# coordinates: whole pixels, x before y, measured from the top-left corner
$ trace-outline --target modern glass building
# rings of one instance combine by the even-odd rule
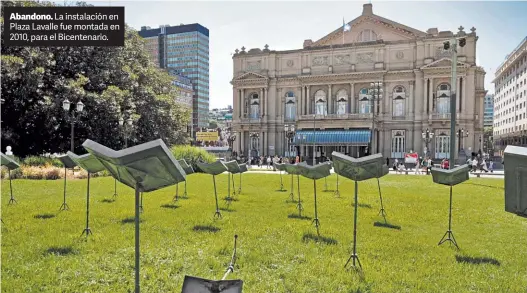
[[[192,105],[193,115],[192,119],[194,132],[198,131],[203,127],[208,127],[209,95],[209,30],[200,24],[193,24],[174,26],[162,25],[158,28],[142,27],[138,34],[146,40],[146,47],[149,51],[155,64],[162,68],[168,69],[175,74],[187,77],[191,80],[194,92]]]
[[[489,94],[485,96],[484,101],[484,127],[493,127],[494,115],[494,96],[493,94]]]

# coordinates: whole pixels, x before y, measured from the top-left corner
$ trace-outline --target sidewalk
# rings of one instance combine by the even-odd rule
[[[252,166],[248,166],[249,170],[248,172],[254,173],[269,174],[280,174],[279,170],[273,171],[272,167],[269,169],[267,169],[267,166],[258,167],[256,164]],[[408,174],[405,173],[405,171],[401,172],[397,172],[390,168],[389,174],[394,175],[410,175],[417,176],[417,175],[426,176],[426,172],[421,172],[421,174],[415,174],[415,169],[407,169]],[[504,179],[504,170],[494,170],[494,173],[486,173],[490,175],[484,175],[479,178],[483,178]],[[481,173],[486,174],[484,172],[478,171],[475,173],[469,173],[469,177],[474,178],[478,177],[474,174]],[[334,169],[331,169],[330,173],[334,173]],[[255,169],[257,171],[251,171]],[[282,173],[286,175],[286,172]],[[430,176],[432,175],[427,175]]]

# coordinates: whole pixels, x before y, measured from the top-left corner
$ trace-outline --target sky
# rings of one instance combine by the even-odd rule
[[[231,83],[233,72],[232,53],[243,46],[247,48],[263,48],[267,43],[270,50],[281,50],[302,49],[304,39],[317,40],[341,26],[343,17],[347,23],[362,14],[362,5],[370,1],[323,2],[309,1],[249,1],[237,2],[217,1],[213,2],[197,1],[190,2],[168,1],[88,1],[96,6],[125,6],[125,22],[138,30],[143,26],[158,27],[162,24],[177,25],[181,24],[199,23],[209,29],[210,109],[232,105],[232,87]],[[372,1],[373,13],[424,32],[429,28],[437,28],[441,31],[449,30],[455,32],[461,24],[468,33],[471,27],[475,27],[478,37],[476,62],[486,70],[485,87],[491,94],[495,91],[492,82],[496,68],[505,60],[505,56],[517,47],[523,38],[527,37],[527,2],[477,2],[473,1],[459,2],[449,1],[435,2],[427,1],[409,2],[397,1],[384,2]]]

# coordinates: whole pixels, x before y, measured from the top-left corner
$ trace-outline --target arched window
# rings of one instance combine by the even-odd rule
[[[294,94],[292,91],[290,91],[286,93],[285,100],[285,119],[288,120],[295,120],[296,116],[296,102]]]
[[[322,90],[318,90],[315,94],[315,114],[318,115],[327,115],[327,104],[326,93]]]
[[[358,41],[361,42],[365,42],[376,41],[377,39],[377,35],[373,30],[367,29],[365,30],[364,30],[359,34]]]
[[[445,114],[450,113],[450,85],[447,83],[442,83],[437,87],[436,98],[436,112],[440,114]]]
[[[392,109],[392,113],[394,117],[404,117],[405,115],[405,91],[404,87],[400,86],[396,86],[393,91],[393,98],[392,96],[393,102],[392,100],[393,105]]]
[[[343,89],[337,92],[337,93],[336,114],[346,114],[347,108],[348,98],[347,91]]]
[[[371,97],[368,92],[368,89],[364,88],[360,90],[359,95],[359,112],[360,114],[364,114],[371,113],[372,108],[371,101]]]
[[[256,119],[259,118],[259,95],[256,93],[252,93],[250,96],[250,118]]]

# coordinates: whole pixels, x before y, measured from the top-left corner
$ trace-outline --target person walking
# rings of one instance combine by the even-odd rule
[[[487,164],[486,166],[486,161],[483,157],[481,164],[481,171],[485,171],[485,173],[488,173]]]
[[[295,159],[295,164],[296,164],[300,163],[300,157],[297,155]]]
[[[267,167],[267,169],[270,169],[271,163],[271,158],[269,155],[266,159]]]
[[[421,173],[421,169],[420,171],[421,166],[421,162],[422,158],[418,158],[420,159],[416,160],[415,170],[414,174],[416,175],[418,174],[420,175]]]
[[[472,162],[472,172],[476,172],[477,170],[478,162],[477,157],[475,157]]]
[[[493,169],[494,163],[491,159],[489,162],[489,170],[492,174],[493,173]]]

